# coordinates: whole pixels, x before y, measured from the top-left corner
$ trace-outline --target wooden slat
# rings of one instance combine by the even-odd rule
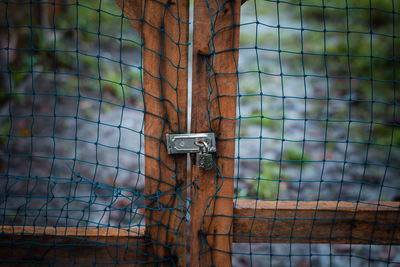
[[[296,243],[340,243],[390,245],[400,245],[400,202],[358,203],[327,201],[277,201],[238,200],[235,205],[233,232],[233,242]],[[127,229],[107,228],[19,226],[0,226],[0,263],[7,265],[18,262],[25,261],[27,265],[35,264],[71,264],[76,263],[90,266],[94,263],[105,266],[110,264],[129,265],[133,263],[143,263],[148,261],[144,228],[131,228]],[[220,210],[214,210],[213,219],[226,215]]]
[[[192,107],[191,132],[196,133],[213,131],[217,137],[217,156],[216,163],[220,171],[217,175],[216,170],[205,171],[196,167],[194,158],[192,158],[192,182],[196,184],[191,190],[193,201],[191,205],[191,239],[190,246],[191,266],[229,266],[231,262],[231,253],[232,237],[231,239],[233,207],[232,201],[233,189],[235,136],[235,126],[236,107],[238,50],[234,50],[239,45],[240,0],[231,1],[220,0],[216,1],[194,1],[193,57],[192,86]],[[206,217],[214,213],[222,214],[226,217]],[[213,30],[215,35],[210,43]]]
[[[135,263],[139,264],[147,260],[146,251],[146,244],[144,240],[144,228],[132,228],[128,229],[106,228],[64,227],[3,226],[0,226],[0,264],[9,266],[14,264],[31,266],[35,264],[44,265],[56,265],[61,264],[65,265],[80,264],[91,266],[95,263],[100,266],[113,265],[118,262],[120,266],[131,266]]]
[[[118,243],[122,244],[131,239],[144,239],[144,227],[140,228],[139,227],[127,228],[108,228],[86,227],[57,227],[25,226],[15,226],[1,225],[0,230],[1,238],[12,236],[34,236],[43,235],[43,240],[57,238],[61,238],[61,240],[70,238],[73,239],[83,239],[87,241]]]
[[[187,173],[187,164],[186,155],[169,156],[165,144],[165,133],[179,133],[187,131],[187,97],[188,41],[189,1],[185,0],[131,0],[116,0],[128,18],[141,19],[141,23],[136,20],[130,21],[140,34],[143,41],[143,80],[145,115],[144,123],[145,145],[145,173],[146,177],[145,192],[147,197],[145,214],[148,236],[150,237],[149,258],[153,255],[155,260],[169,264],[185,265],[186,259],[186,239],[185,204],[182,200],[186,197]]]
[[[378,202],[369,204],[363,203],[340,202],[332,201],[277,201],[238,200],[235,206],[234,229],[234,242],[253,243],[257,242],[278,243],[341,243],[364,244],[400,244],[400,202]]]

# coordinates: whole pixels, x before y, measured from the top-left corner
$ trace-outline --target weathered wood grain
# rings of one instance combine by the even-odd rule
[[[135,264],[139,264],[147,260],[146,251],[146,244],[144,240],[144,228],[132,228],[128,229],[106,228],[66,227],[8,226],[0,226],[0,265],[8,266],[18,264],[18,266],[47,265],[67,265],[78,264],[90,266],[96,263],[100,266],[113,265],[117,263],[121,266],[131,266]]]
[[[215,161],[220,171],[205,171],[196,167],[194,159],[192,161],[192,182],[196,184],[191,190],[193,201],[191,205],[191,266],[230,266],[231,260],[233,201],[232,203],[233,189],[235,137],[236,98],[237,94],[237,75],[238,53],[239,35],[240,11],[241,1],[208,1],[208,8],[205,1],[194,1],[193,69],[192,82],[192,107],[191,132],[197,133],[204,132],[214,132],[217,137],[217,151]],[[211,217],[215,213],[225,215],[220,217]]]
[[[239,200],[235,202],[232,237],[234,242],[250,243],[310,243],[400,245],[400,202],[381,202],[361,203],[326,201],[273,201]],[[74,263],[91,266],[95,261],[99,266],[104,266],[117,264],[121,266],[140,265],[152,260],[156,263],[155,257],[148,257],[147,243],[144,228],[133,228],[123,229],[113,228],[13,226],[2,225],[0,229],[0,265],[11,265],[18,262],[19,266],[25,264],[20,261],[25,261],[26,265],[39,264],[59,264],[70,265]],[[225,217],[225,211],[215,209],[212,218]],[[229,261],[222,265],[229,265]]]
[[[187,131],[187,89],[189,4],[188,0],[161,1],[149,0],[117,0],[127,17],[142,37],[143,45],[143,88],[145,117],[144,122],[145,146],[145,169],[146,181],[145,185],[146,203],[146,230],[150,238],[149,251],[149,257],[162,261],[167,265],[172,264],[184,266],[186,261],[186,204],[182,199],[186,198],[187,172],[187,164],[186,155],[168,156],[165,144],[165,133],[179,133]]]
[[[254,243],[258,242],[275,243],[325,243],[380,244],[400,244],[400,202],[359,203],[328,201],[272,201],[238,200],[235,206],[235,215],[233,231],[234,235],[234,242]]]

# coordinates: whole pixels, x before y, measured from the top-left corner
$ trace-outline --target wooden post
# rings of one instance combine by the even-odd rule
[[[127,17],[140,20],[130,20],[142,37],[143,43],[143,80],[145,115],[144,123],[145,145],[145,169],[146,181],[145,185],[146,203],[146,233],[150,240],[149,251],[149,260],[159,264],[184,266],[186,261],[186,218],[185,190],[187,183],[187,164],[186,155],[171,156],[167,154],[165,139],[165,133],[179,133],[187,131],[187,87],[188,45],[189,0],[116,0]]]
[[[192,162],[192,182],[196,184],[191,190],[192,199],[191,210],[191,237],[190,246],[191,266],[227,266],[231,264],[233,204],[233,192],[235,136],[235,126],[237,86],[237,75],[240,11],[241,1],[236,0],[232,1],[219,0],[217,1],[194,1],[193,71],[191,132],[215,132],[217,139],[217,151],[215,161],[219,171],[205,171],[196,167],[194,159]]]

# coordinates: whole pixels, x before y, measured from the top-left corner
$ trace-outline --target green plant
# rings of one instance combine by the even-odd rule
[[[384,145],[391,145],[400,146],[400,128],[399,126],[395,127],[386,126],[382,125],[374,125],[372,132],[372,142]]]
[[[299,165],[306,164],[311,160],[311,156],[306,153],[302,148],[296,145],[291,145],[284,151],[283,155],[283,159],[284,161],[288,161],[290,163]]]
[[[270,200],[276,199],[279,185],[279,167],[276,163],[270,162],[264,162],[262,165],[262,169],[260,177],[252,181],[252,186],[251,195],[258,197],[263,199]]]
[[[245,123],[249,125],[261,126],[266,128],[273,129],[278,129],[280,130],[282,126],[282,121],[280,120],[272,119],[260,113],[260,111],[255,111],[251,113],[250,116],[245,119]]]
[[[0,127],[0,146],[4,146],[7,142],[9,137],[8,136],[10,130],[11,124],[10,125],[10,120],[9,118],[5,118],[1,120]]]

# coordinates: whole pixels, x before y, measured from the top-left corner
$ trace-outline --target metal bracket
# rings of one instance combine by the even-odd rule
[[[211,153],[216,152],[216,144],[215,137],[214,133],[191,133],[189,134],[166,134],[166,137],[168,154],[192,153],[200,153],[200,147],[196,144],[199,140],[207,143],[208,148],[208,152]]]

